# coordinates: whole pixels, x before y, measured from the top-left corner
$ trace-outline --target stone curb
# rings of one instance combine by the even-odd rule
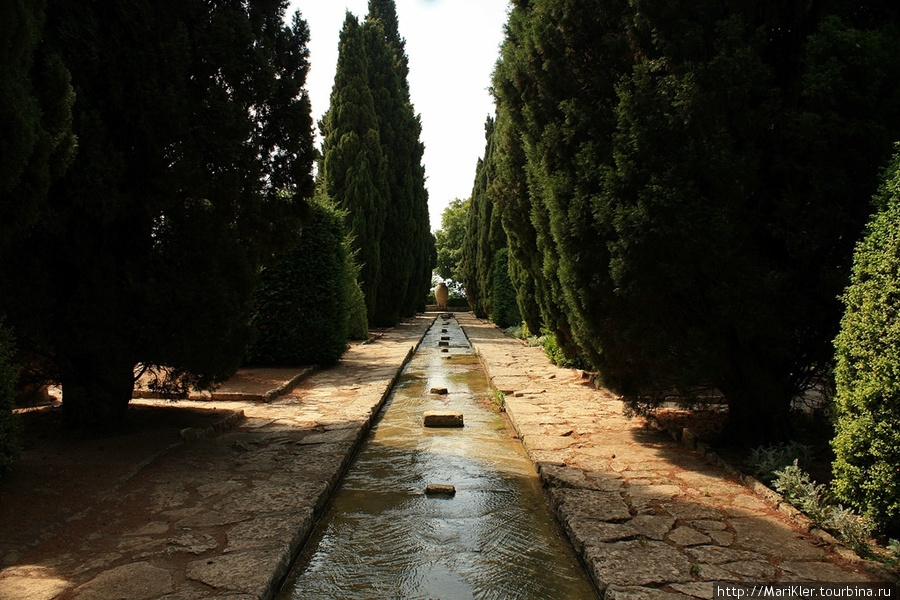
[[[283,395],[287,394],[305,379],[318,370],[318,365],[300,366],[298,373],[286,382],[274,388],[261,393],[226,392],[217,390],[191,391],[185,399],[195,401],[214,401],[247,402],[261,402],[268,403]],[[160,399],[160,394],[151,390],[138,388],[136,387],[132,394],[132,399]]]
[[[195,428],[185,428],[180,431],[180,436],[186,441],[191,441],[198,440],[216,433],[230,429],[245,419],[245,415],[243,410],[233,410],[222,419],[211,425],[203,429]]]
[[[280,396],[285,395],[292,391],[297,385],[318,370],[318,366],[314,365],[305,367],[289,381],[273,389],[266,392],[262,395],[262,401],[268,403]],[[212,397],[215,399],[215,395]]]
[[[230,429],[245,419],[244,410],[230,410],[224,417],[204,429],[194,428],[185,428],[180,431],[181,440],[177,441],[138,464],[134,470],[119,479],[120,484],[128,482],[157,461],[178,448],[184,443],[204,438],[216,433]]]
[[[654,416],[647,419],[655,429],[667,431],[675,441],[704,458],[711,464],[719,467],[735,477],[745,486],[786,516],[804,532],[811,535],[830,547],[836,554],[845,560],[858,564],[870,574],[894,585],[900,585],[900,573],[891,570],[881,563],[863,558],[851,548],[828,532],[820,528],[805,514],[791,504],[775,491],[754,477],[744,473],[717,455],[708,444],[699,441],[695,433],[689,428],[685,428],[680,432],[662,426]]]

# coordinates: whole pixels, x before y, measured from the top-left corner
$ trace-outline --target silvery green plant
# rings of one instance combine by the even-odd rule
[[[841,505],[829,505],[824,499],[825,486],[812,481],[809,475],[799,467],[797,459],[792,464],[774,472],[773,487],[789,502],[804,513],[816,524],[835,533],[860,555],[865,556],[871,554],[868,542],[872,532],[872,526],[869,521],[854,514],[852,510]]]
[[[746,460],[753,474],[760,479],[772,483],[776,471],[789,466],[795,461],[805,465],[810,462],[812,455],[812,448],[808,445],[793,441],[788,443],[782,443],[754,448]]]

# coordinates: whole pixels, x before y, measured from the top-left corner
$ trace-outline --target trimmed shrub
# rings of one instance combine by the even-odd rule
[[[455,296],[451,295],[447,302],[447,308],[470,308],[468,299],[464,296]]]
[[[12,412],[15,404],[15,383],[17,376],[16,368],[12,361],[13,348],[12,337],[0,321],[0,477],[8,472],[14,462],[19,456],[21,451],[20,442],[21,425],[17,416]]]
[[[846,308],[836,340],[836,435],[832,442],[837,457],[833,465],[835,494],[871,520],[883,534],[900,534],[900,153],[887,172],[887,179],[875,200],[879,209],[871,219],[863,239],[856,247],[850,285],[842,298]]]
[[[563,349],[559,344],[556,335],[547,329],[543,329],[542,334],[539,339],[546,355],[551,362],[559,366],[570,368],[589,370],[590,366],[588,362],[580,355],[569,358]]]
[[[349,259],[342,214],[326,201],[315,201],[312,206],[313,217],[303,228],[298,245],[284,254],[278,264],[263,271],[254,297],[252,322],[257,334],[256,340],[248,350],[247,363],[258,365],[328,364],[336,362],[346,349],[351,288],[348,284]]]
[[[492,321],[499,326],[505,328],[521,322],[516,295],[516,291],[511,281],[509,273],[509,257],[508,248],[501,248],[494,254],[493,263],[494,272],[492,286]]]
[[[356,340],[365,340],[368,336],[368,322],[366,310],[365,297],[358,280],[360,269],[354,258],[350,237],[345,236],[346,264],[345,284],[348,303],[347,318],[347,334],[349,339]]]

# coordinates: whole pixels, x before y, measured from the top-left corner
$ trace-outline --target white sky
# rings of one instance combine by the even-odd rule
[[[488,91],[507,16],[508,0],[396,0],[400,34],[405,39],[410,71],[409,80],[411,99],[422,123],[422,140],[425,145],[424,160],[428,187],[431,230],[440,229],[441,212],[455,198],[468,198],[471,194],[476,164],[485,147],[484,126],[486,118],[494,113],[493,99]],[[367,12],[368,0],[292,0],[288,13],[289,20],[297,9],[310,26],[310,69],[307,85],[312,103],[313,117],[316,124],[328,107],[335,73],[339,33],[348,10],[362,20]]]

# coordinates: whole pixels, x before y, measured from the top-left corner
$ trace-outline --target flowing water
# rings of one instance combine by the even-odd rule
[[[582,567],[547,508],[539,478],[519,442],[513,438],[506,420],[491,408],[492,393],[485,374],[454,317],[438,317],[388,399],[381,416],[347,474],[279,596],[279,600],[421,599],[426,600],[571,600],[598,598]],[[423,412],[436,410],[464,413],[465,427],[440,429],[423,427]],[[455,485],[454,497],[424,494],[427,484]],[[430,393],[433,388],[448,388],[449,394]]]

